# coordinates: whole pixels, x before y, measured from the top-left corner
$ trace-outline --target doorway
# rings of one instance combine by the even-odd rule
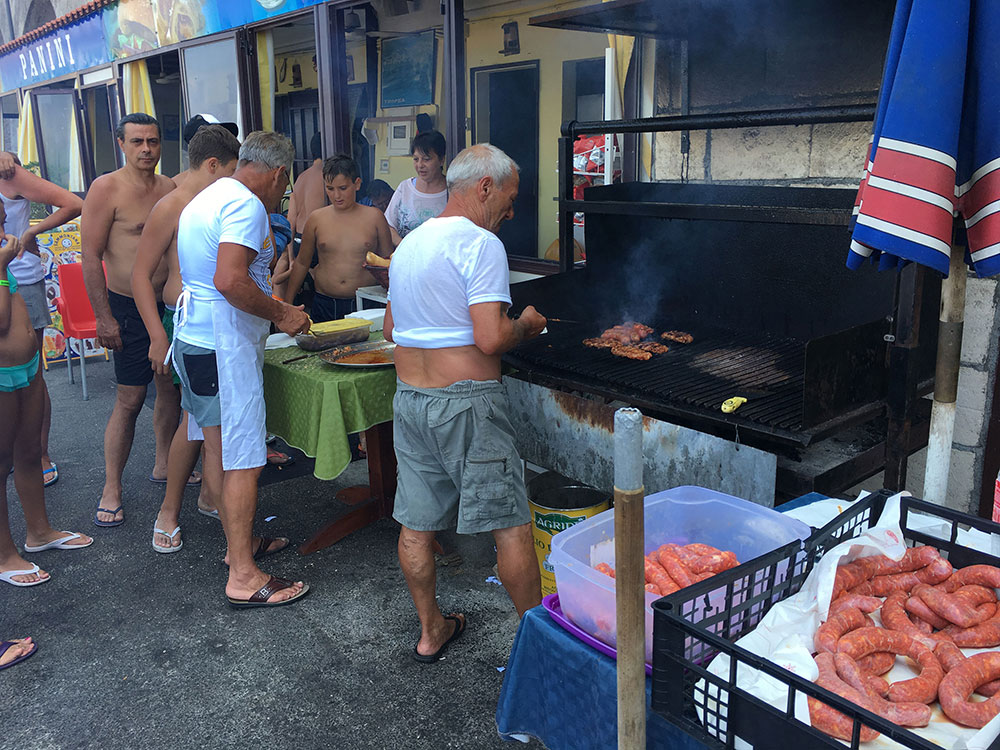
[[[514,218],[502,225],[498,233],[509,255],[535,258],[539,257],[538,236],[538,167],[539,145],[539,62],[535,60],[523,63],[475,68],[471,70],[473,123],[472,134],[474,143],[489,142],[506,152],[520,166],[520,183],[518,196],[514,205]]]

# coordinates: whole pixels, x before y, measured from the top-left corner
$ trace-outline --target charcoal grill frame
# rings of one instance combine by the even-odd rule
[[[577,136],[610,133],[629,135],[657,132],[872,121],[875,111],[875,104],[733,113],[687,115],[610,121],[564,123],[559,141],[559,275],[573,272],[573,217],[575,213],[727,221],[848,227],[851,213],[842,209],[760,204],[746,205],[710,205],[680,202],[632,202],[589,198],[601,189],[591,189],[584,201],[573,199],[573,144]],[[830,416],[808,430],[757,429],[764,441],[780,448],[802,449],[827,436],[884,414],[889,421],[883,456],[881,446],[849,460],[828,474],[836,474],[845,488],[885,466],[884,486],[900,489],[905,485],[907,456],[927,441],[916,405],[920,396],[931,391],[933,380],[920,374],[926,367],[928,347],[922,339],[933,337],[937,327],[927,325],[928,313],[935,307],[934,284],[928,284],[928,273],[920,266],[901,270],[896,277],[893,310],[886,335],[885,399]],[[724,420],[706,420],[705,410],[691,410],[680,405],[663,403],[601,383],[557,373],[533,365],[518,372],[517,377],[558,389],[575,389],[604,398],[625,400],[652,415],[739,441],[742,420],[738,413]],[[516,352],[507,356],[508,363],[519,364]],[[851,468],[862,475],[850,476]]]

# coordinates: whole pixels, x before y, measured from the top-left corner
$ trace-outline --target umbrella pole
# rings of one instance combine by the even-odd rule
[[[643,430],[641,411],[633,408],[622,408],[615,412],[614,496],[617,656],[617,709],[619,750],[642,750],[646,747],[645,605],[644,547]]]
[[[925,470],[923,498],[940,505],[946,504],[952,445],[956,412],[956,405],[962,341],[967,277],[963,248],[953,246],[950,261],[949,276],[942,280],[942,294],[933,400]]]

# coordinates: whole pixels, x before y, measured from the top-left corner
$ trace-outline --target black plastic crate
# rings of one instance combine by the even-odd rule
[[[654,602],[654,624],[652,709],[710,748],[733,748],[737,737],[759,750],[785,746],[799,748],[844,748],[845,744],[793,718],[797,692],[818,698],[855,720],[853,749],[859,747],[860,720],[905,747],[917,750],[940,750],[939,746],[848,702],[775,664],[735,646],[733,642],[751,631],[773,604],[798,592],[809,572],[826,551],[843,541],[860,535],[875,523],[891,493],[885,490],[858,501],[800,545],[791,544]],[[1000,558],[960,546],[956,540],[959,527],[974,528],[1000,538],[1000,525],[914,498],[901,498],[900,528],[908,545],[934,545],[957,567],[980,563],[1000,565]],[[780,710],[736,686],[738,671],[750,668],[759,670],[790,686],[788,703]],[[947,530],[940,538],[911,528],[909,522],[922,515],[947,524]],[[707,672],[708,663],[720,652],[730,656],[730,668],[723,678]],[[989,747],[1000,750],[1000,738]]]

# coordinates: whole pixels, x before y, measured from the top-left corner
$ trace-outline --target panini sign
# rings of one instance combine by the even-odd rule
[[[76,23],[59,29],[19,47],[0,57],[0,79],[4,91],[10,90],[59,77],[109,63],[112,58],[106,43],[101,14],[93,14]]]

